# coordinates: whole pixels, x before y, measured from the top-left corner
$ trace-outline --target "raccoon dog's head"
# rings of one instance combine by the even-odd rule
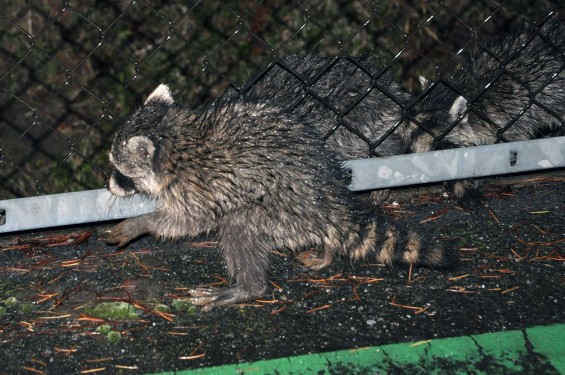
[[[418,115],[418,119],[424,128],[431,131],[436,134],[439,134],[449,126],[458,121],[457,126],[465,126],[472,121],[471,117],[474,112],[467,109],[468,103],[467,99],[459,94],[453,89],[441,81],[434,85],[431,81],[423,77],[419,77],[420,83],[425,95],[422,100],[421,107]]]
[[[174,102],[169,88],[161,83],[149,96],[142,107],[128,120],[116,134],[110,150],[109,158],[113,168],[108,184],[108,188],[111,193],[118,196],[127,196],[136,193],[155,195],[160,191],[161,180],[158,162],[160,150],[162,145],[160,128],[163,128],[163,121],[168,112],[173,108]]]

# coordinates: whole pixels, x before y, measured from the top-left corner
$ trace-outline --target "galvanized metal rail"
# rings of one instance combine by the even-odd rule
[[[401,155],[389,157],[344,161],[344,167],[352,170],[352,181],[349,189],[356,191],[394,187],[443,181],[565,167],[565,137],[550,138],[520,142]],[[0,201],[0,233],[10,232],[120,219],[150,212],[155,209],[156,202],[139,196],[124,198],[113,197],[106,189],[94,190]]]
[[[120,219],[143,214],[154,210],[156,202],[137,195],[126,198],[119,198],[114,196],[106,189],[93,190],[49,195],[0,201],[0,233],[35,229]]]
[[[389,157],[354,160],[344,162],[345,167],[352,170],[352,181],[349,188],[354,191],[368,190],[378,188],[386,188],[451,180],[498,175],[565,167],[565,137],[557,137],[542,139],[498,144],[401,155]]]

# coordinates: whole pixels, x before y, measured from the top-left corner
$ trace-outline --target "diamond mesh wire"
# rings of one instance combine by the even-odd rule
[[[452,75],[465,61],[465,55],[478,50],[488,50],[487,41],[539,22],[551,12],[560,11],[560,1],[425,1],[293,1],[289,0],[199,1],[132,1],[96,0],[66,1],[44,0],[26,1],[5,0],[0,11],[0,161],[0,199],[91,189],[104,186],[108,171],[107,151],[114,132],[157,83],[167,82],[181,103],[200,104],[219,97],[228,87],[244,95],[252,77],[258,77],[274,66],[290,69],[280,59],[292,54],[310,54],[347,58],[367,74],[372,90],[379,90],[386,96],[388,105],[400,106],[404,118],[411,118],[410,111],[422,97],[418,83],[419,75],[435,80]],[[336,125],[324,134],[329,139],[341,128],[354,133],[367,143],[367,156],[379,156],[379,146],[394,133],[398,124],[385,131],[382,137],[373,139],[359,132],[347,120],[347,115],[365,96],[359,97],[343,109],[318,95],[319,100],[337,115]],[[417,93],[414,102],[408,103],[379,83],[380,77],[390,72],[406,91]],[[326,71],[306,80],[303,75],[291,72],[303,81],[305,92],[316,97],[316,91],[311,89]],[[378,62],[378,69],[371,70],[359,61],[359,56],[367,56]]]

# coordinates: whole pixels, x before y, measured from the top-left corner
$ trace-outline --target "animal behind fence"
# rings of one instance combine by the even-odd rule
[[[550,14],[543,22],[514,35],[509,35],[500,40],[483,46],[484,52],[469,57],[467,64],[450,77],[440,77],[433,81],[421,78],[423,98],[415,116],[422,126],[410,145],[411,150],[417,152],[449,148],[491,144],[501,142],[519,141],[562,134],[565,128],[565,25],[557,14]],[[482,196],[473,181],[461,181],[449,184],[456,198],[469,208],[475,208]]]

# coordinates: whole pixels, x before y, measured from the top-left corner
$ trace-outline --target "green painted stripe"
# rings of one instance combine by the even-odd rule
[[[395,344],[340,351],[283,358],[175,372],[176,375],[201,375],[250,374],[254,375],[269,374],[384,374],[392,373],[431,374],[449,373],[454,374],[490,374],[494,373],[515,374],[533,373],[556,374],[565,374],[565,323],[546,326],[539,326],[523,330],[505,331],[468,336],[432,340],[425,342]],[[164,372],[157,375],[174,374],[171,372]]]
[[[527,332],[528,338],[536,352],[544,355],[557,371],[561,374],[565,374],[565,324],[542,326],[526,330]]]

